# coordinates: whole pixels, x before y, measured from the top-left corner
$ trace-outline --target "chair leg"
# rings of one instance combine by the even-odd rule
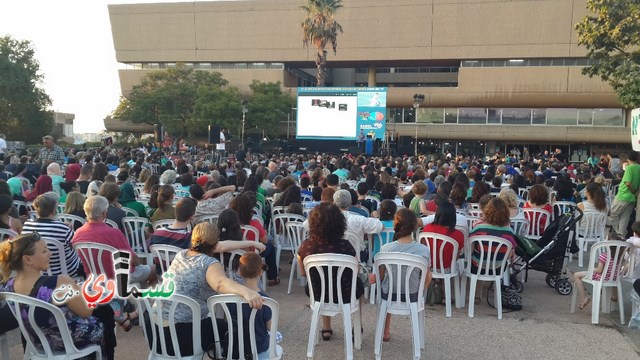
[[[461,291],[460,302],[461,308],[464,308],[465,306],[466,297],[467,277],[466,275],[462,274],[461,276],[460,293]]]
[[[424,321],[424,319],[419,319],[417,308],[417,303],[410,303],[411,321],[412,325],[413,345],[413,359],[420,359],[420,352],[421,344],[419,325],[419,321]]]
[[[599,322],[599,317],[601,302],[602,289],[601,287],[594,284],[593,288],[592,303],[592,324],[598,324]]]
[[[352,332],[349,330],[352,326],[350,307],[350,304],[345,304],[342,309],[343,313],[343,317],[344,339],[345,359],[349,360],[353,360],[353,343]],[[356,331],[354,328],[354,333]]]
[[[584,253],[586,251],[585,246],[586,248],[586,244],[584,242],[580,242],[583,244],[581,244],[582,246],[579,245],[578,259],[578,263],[579,267],[583,267],[583,263]]]
[[[377,360],[381,360],[381,350],[383,334],[385,320],[386,318],[388,303],[386,300],[382,300],[378,307],[378,314],[376,326],[375,330],[374,345],[374,353]]]
[[[445,299],[446,317],[451,317],[451,297],[452,293],[451,288],[451,278],[444,278],[443,280],[445,287]]]
[[[296,257],[294,256],[291,267],[289,281],[287,293],[288,295],[291,294],[292,286],[294,279],[294,275],[297,271],[297,267],[298,265]]]
[[[354,325],[354,345],[356,349],[361,350],[362,340],[362,325],[361,310],[361,303],[358,309],[353,315],[355,324]]]
[[[279,242],[277,238],[275,242],[274,242],[276,246],[276,266],[279,267],[280,267],[280,261],[282,249],[282,245]]]
[[[624,314],[624,306],[622,288],[622,284],[618,283],[617,287],[618,305],[619,305],[620,319],[621,325],[625,325]]]
[[[465,298],[461,297],[460,280],[459,276],[455,276],[454,278],[453,276],[454,285],[454,289],[456,308],[460,309],[464,307],[464,299]]]
[[[310,326],[309,339],[308,337],[307,359],[313,359],[313,355],[315,346],[317,342],[318,324],[320,315],[319,314],[319,309],[317,304],[313,311]]]
[[[475,295],[476,291],[477,281],[477,276],[473,275],[471,275],[470,282],[469,302],[468,311],[468,316],[473,318],[474,316]]]
[[[570,313],[575,313],[576,304],[577,296],[577,289],[576,291],[575,286],[574,284],[574,288],[572,292],[571,307]]]
[[[426,345],[426,340],[425,323],[425,319],[424,308],[423,311],[419,312],[418,315],[419,323],[418,321],[420,333],[420,339],[421,349],[425,349]]]
[[[498,314],[498,319],[501,320],[502,318],[502,310],[501,289],[501,278],[496,278],[495,285],[495,292],[494,290],[495,298],[495,302]]]
[[[601,293],[602,293],[600,300],[601,302],[600,311],[605,314],[606,314],[610,313],[611,309],[610,308],[610,300],[609,288],[607,287],[602,287]]]

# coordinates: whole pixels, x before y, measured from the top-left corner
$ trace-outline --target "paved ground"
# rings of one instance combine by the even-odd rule
[[[485,301],[476,307],[475,318],[468,318],[466,309],[453,309],[452,318],[446,318],[444,306],[427,307],[425,317],[427,345],[422,354],[421,359],[459,359],[463,358],[486,359],[505,359],[509,358],[526,359],[636,359],[640,358],[640,332],[620,325],[618,311],[601,317],[601,325],[590,325],[590,308],[570,314],[570,296],[562,296],[544,283],[544,274],[532,272],[523,292],[524,311],[505,313],[502,320],[497,319],[496,310],[489,307]],[[268,293],[279,302],[281,311],[279,321],[284,340],[281,344],[286,359],[305,359],[310,317],[307,298],[302,287],[295,286],[292,295],[286,295],[289,266],[283,253],[282,284],[269,289]],[[391,342],[383,344],[382,355],[384,359],[408,359],[412,357],[412,337],[409,317],[394,317]],[[148,352],[140,326],[127,333],[118,330],[117,359],[146,359]],[[321,340],[315,351],[315,359],[344,359],[343,331],[340,318],[336,318],[333,324],[335,336],[327,342]],[[354,352],[354,359],[373,359],[375,306],[365,305],[362,312],[364,329],[362,349]],[[22,359],[22,352],[18,336],[13,336],[10,359]],[[630,301],[625,298],[625,323],[630,315]],[[577,268],[577,259],[570,266]],[[626,284],[625,293],[631,288]]]

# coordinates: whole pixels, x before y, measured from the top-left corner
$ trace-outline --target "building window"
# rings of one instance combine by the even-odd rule
[[[593,109],[578,109],[578,125],[592,125],[593,121],[593,113],[594,113]]]
[[[502,110],[502,124],[515,125],[527,125],[531,124],[531,109],[521,108],[506,108]]]
[[[419,122],[423,122],[421,121],[424,120],[424,122],[442,124],[444,121],[444,109],[442,108],[425,108],[424,111],[424,117],[419,117]]]
[[[593,116],[593,126],[624,126],[624,118],[622,109],[594,109]]]
[[[448,124],[453,124],[457,123],[457,114],[458,116],[457,108],[445,108],[445,123]]]
[[[490,124],[501,124],[501,114],[502,110],[501,109],[489,108],[488,110],[488,114],[487,123]]]
[[[532,109],[532,124],[535,125],[545,125],[546,123],[546,109]]]
[[[486,124],[487,120],[487,108],[459,108],[459,114],[458,123],[463,124]]]
[[[565,125],[563,126],[572,125],[577,125],[577,109],[573,108],[558,108],[554,109],[547,109],[547,125]]]

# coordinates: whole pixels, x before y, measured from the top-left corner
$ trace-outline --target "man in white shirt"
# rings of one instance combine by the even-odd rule
[[[364,236],[367,234],[375,234],[380,232],[384,225],[376,218],[368,218],[358,214],[348,211],[348,209],[351,205],[351,195],[349,191],[345,190],[338,190],[333,196],[334,204],[340,208],[347,221],[347,230],[355,234],[354,239],[347,238],[352,244],[356,250],[363,250],[367,247],[364,242]],[[354,243],[355,239],[359,239],[359,243]]]
[[[216,164],[220,164],[221,159],[225,154],[225,137],[224,132],[223,134],[224,129],[222,129],[219,136],[220,138],[219,143],[216,144],[217,155],[217,159]]]
[[[5,134],[0,134],[0,160],[4,160],[5,155],[7,147],[7,145],[5,139]]]

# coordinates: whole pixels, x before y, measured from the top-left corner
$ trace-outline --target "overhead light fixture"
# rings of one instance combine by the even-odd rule
[[[524,61],[523,59],[512,59],[507,61],[515,63],[525,62]]]

